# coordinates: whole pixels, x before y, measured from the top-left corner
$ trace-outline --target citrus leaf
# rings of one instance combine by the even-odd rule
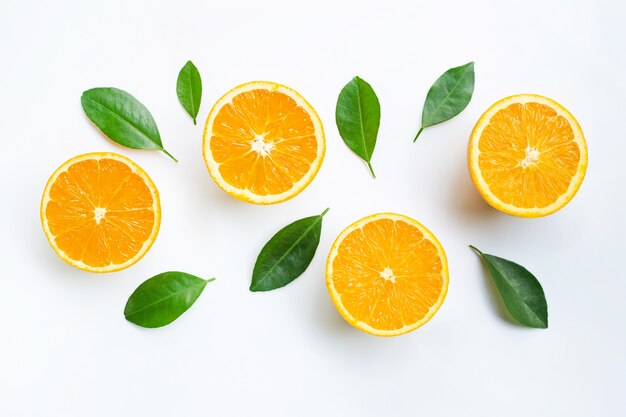
[[[342,139],[351,150],[366,162],[373,177],[375,176],[371,163],[372,156],[376,143],[379,128],[381,112],[379,101],[372,87],[365,81],[357,76],[352,79],[342,90],[338,98],[336,109],[336,123]]]
[[[199,71],[191,61],[187,61],[180,71],[178,76],[176,90],[179,101],[183,107],[192,118],[195,126],[201,101],[202,91],[202,83]]]
[[[414,140],[414,143],[425,128],[446,121],[456,116],[466,108],[472,97],[475,82],[474,63],[470,63],[457,67],[449,69],[437,79],[428,92],[423,109],[421,126]]]
[[[216,279],[214,278],[207,280],[183,272],[172,271],[159,274],[143,282],[133,293],[129,298],[124,310],[124,314],[127,320],[142,327],[155,328],[167,325],[174,321],[193,305],[204,289],[207,283]]]
[[[176,161],[176,159],[164,149],[156,123],[153,117],[146,107],[131,95],[125,91],[115,88],[94,88],[83,92],[81,99],[81,104],[87,116],[105,135],[118,144],[135,149],[160,150]]]
[[[507,310],[515,320],[528,327],[539,328],[548,328],[548,317],[547,304],[543,289],[536,277],[522,266],[511,261],[491,255],[483,253],[474,247],[469,246],[482,257],[501,297]]]
[[[276,233],[264,246],[258,256],[254,267],[250,291],[270,291],[285,286],[301,275],[307,268],[313,259],[320,240],[322,220],[328,209],[326,209],[322,214],[301,219],[288,225]]]

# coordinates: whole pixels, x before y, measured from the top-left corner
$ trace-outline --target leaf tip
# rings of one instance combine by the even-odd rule
[[[525,325],[525,326],[537,329],[547,329],[548,327],[547,317],[545,321],[543,320],[544,319],[538,318],[539,321],[535,323],[529,324],[521,323],[520,321],[520,324]]]
[[[546,329],[549,327],[548,318],[548,313],[546,309],[545,315],[546,314],[544,319],[544,317],[540,317],[539,319],[540,321],[540,325],[536,327],[542,329]]]
[[[90,90],[86,90],[82,92],[80,99],[81,103],[81,105],[85,111],[86,111],[85,107],[87,102],[90,91],[92,91],[91,88]]]
[[[376,175],[375,174],[372,166],[370,161],[367,161],[367,165],[371,174],[374,179],[376,179]]]

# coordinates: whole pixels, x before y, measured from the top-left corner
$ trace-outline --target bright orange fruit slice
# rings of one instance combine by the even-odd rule
[[[218,100],[208,116],[203,136],[203,155],[210,174],[218,185],[230,195],[247,202],[259,204],[274,204],[293,198],[311,182],[320,168],[325,152],[325,139],[321,121],[312,106],[297,92],[285,86],[271,82],[261,81],[247,83],[234,88]]]
[[[71,265],[90,272],[110,272],[127,268],[144,256],[155,240],[159,230],[161,214],[158,191],[150,178],[139,166],[124,156],[112,153],[89,153],[72,158],[59,167],[50,178],[45,188],[41,203],[41,220],[46,237],[58,256]]]
[[[588,158],[586,141],[579,124],[569,111],[553,100],[537,95],[523,94],[508,97],[496,102],[481,116],[471,134],[468,149],[468,162],[472,180],[483,197],[490,205],[508,214],[523,217],[541,217],[555,212],[565,206],[574,196],[580,187],[586,172]]]
[[[328,290],[337,309],[347,322],[364,332],[379,336],[396,336],[412,331],[429,321],[441,306],[447,293],[449,278],[447,261],[444,249],[434,235],[425,227],[416,221],[404,215],[388,213],[382,213],[365,217],[346,228],[336,239],[331,249],[326,265],[326,281]]]

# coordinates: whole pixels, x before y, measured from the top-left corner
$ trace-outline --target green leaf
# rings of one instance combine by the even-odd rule
[[[534,275],[522,266],[508,260],[491,255],[483,253],[476,248],[470,245],[482,258],[486,265],[507,310],[515,320],[528,327],[539,328],[548,328],[548,321],[547,302],[541,285]]]
[[[301,275],[308,267],[314,256],[320,240],[322,220],[328,209],[326,209],[322,214],[301,219],[288,225],[276,233],[265,245],[258,256],[254,267],[250,291],[270,291],[285,286]]]
[[[153,117],[146,107],[130,94],[117,88],[94,88],[84,92],[81,98],[81,104],[87,116],[105,135],[115,142],[127,147],[137,149],[160,150],[176,161],[176,159],[164,149],[156,123]]]
[[[195,126],[201,101],[202,91],[202,83],[199,71],[191,61],[187,61],[180,71],[178,76],[176,89],[178,98],[181,104],[187,112],[192,118]]]
[[[419,130],[414,140],[414,143],[425,128],[446,121],[456,116],[466,108],[472,97],[475,82],[474,63],[470,63],[450,69],[440,76],[431,87],[428,93],[423,107],[421,128]]]
[[[142,327],[151,328],[161,327],[169,324],[175,320],[191,307],[203,291],[207,283],[216,279],[214,278],[207,280],[182,272],[171,271],[159,274],[143,282],[133,293],[128,300],[124,310],[124,314],[127,320]]]
[[[350,149],[366,162],[373,177],[375,176],[371,163],[372,156],[376,143],[380,120],[380,105],[377,97],[370,84],[357,76],[352,79],[342,90],[338,98],[336,109],[336,123],[340,134],[343,140]]]

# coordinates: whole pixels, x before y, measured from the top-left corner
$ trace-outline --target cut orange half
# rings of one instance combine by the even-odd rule
[[[207,119],[203,140],[203,155],[210,174],[220,188],[240,200],[258,204],[272,204],[282,202],[296,196],[313,180],[321,165],[325,151],[325,139],[321,121],[312,106],[297,92],[283,85],[265,81],[245,83],[234,88],[219,99],[213,107]]]
[[[389,213],[382,213],[365,217],[346,228],[335,240],[327,260],[326,277],[327,288],[336,307],[345,320],[355,327],[367,333],[379,336],[397,336],[414,330],[430,320],[442,304],[447,293],[449,278],[446,256],[443,248],[434,235],[420,223],[404,215]]]
[[[481,116],[471,134],[468,149],[468,161],[471,177],[481,195],[490,205],[508,214],[523,217],[541,217],[555,212],[565,206],[574,196],[580,187],[586,172],[588,158],[586,141],[578,122],[568,110],[553,100],[537,95],[523,94],[508,97],[496,102]]]
[[[43,193],[40,212],[43,229],[50,244],[59,257],[69,264],[83,270],[100,273],[117,271],[131,266],[144,256],[155,240],[159,230],[161,214],[158,192],[153,182],[139,166],[124,156],[112,153],[89,153],[72,158],[59,167],[50,178]]]

